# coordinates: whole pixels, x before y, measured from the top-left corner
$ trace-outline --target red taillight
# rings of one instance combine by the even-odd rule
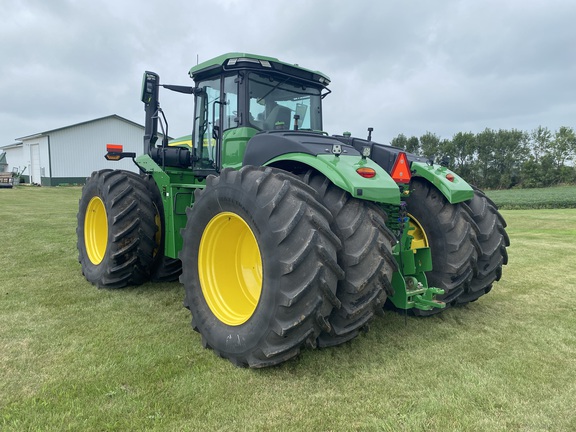
[[[358,168],[356,171],[359,175],[365,178],[371,178],[375,177],[376,173],[374,169],[366,167],[360,167],[362,168]]]
[[[123,145],[117,144],[107,144],[106,147],[106,149],[108,153],[122,153],[123,151]]]
[[[407,157],[405,153],[401,152],[398,155],[391,172],[391,176],[395,182],[400,183],[409,183],[411,179],[411,175],[409,163]]]
[[[446,175],[446,179],[451,182],[453,182],[455,178],[453,174],[449,173],[447,174]]]

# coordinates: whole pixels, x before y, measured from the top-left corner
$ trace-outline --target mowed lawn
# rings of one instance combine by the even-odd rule
[[[438,316],[422,319],[389,312],[374,321],[368,333],[338,348],[304,351],[301,356],[278,367],[261,370],[240,369],[202,348],[201,337],[190,329],[190,313],[182,307],[183,289],[179,284],[149,284],[117,291],[96,289],[83,279],[77,259],[75,227],[80,188],[41,188],[21,187],[0,192],[0,431],[56,430],[93,431],[163,430],[170,431],[575,431],[576,426],[576,210],[503,210],[512,243],[503,278],[488,295],[467,306],[448,310]]]

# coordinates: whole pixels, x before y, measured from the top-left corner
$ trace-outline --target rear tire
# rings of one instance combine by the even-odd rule
[[[493,282],[500,280],[502,273],[502,267],[508,263],[508,257],[506,248],[511,244],[505,229],[506,223],[495,203],[488,198],[481,190],[474,188],[474,197],[462,204],[464,208],[474,221],[473,227],[475,231],[478,249],[478,259],[474,266],[474,275],[464,293],[456,299],[458,304],[464,304],[475,300],[487,293],[492,289]]]
[[[393,271],[398,267],[392,253],[392,246],[396,241],[393,235],[386,226],[385,213],[377,208],[373,203],[354,198],[346,191],[336,186],[323,175],[311,170],[303,176],[303,180],[317,191],[321,201],[333,215],[331,229],[339,238],[342,243],[342,248],[338,253],[338,262],[344,271],[346,277],[338,282],[337,296],[342,306],[334,309],[329,318],[331,330],[320,335],[318,342],[321,347],[336,346],[352,339],[365,329],[375,313],[381,312],[388,294],[393,294],[391,283]]]
[[[322,330],[329,331],[328,317],[333,307],[339,303],[335,295],[337,280],[344,275],[337,263],[336,252],[341,243],[329,228],[330,212],[316,200],[315,192],[296,177],[276,169],[247,166],[238,171],[224,168],[219,177],[208,176],[205,190],[196,190],[194,207],[187,209],[188,221],[183,234],[184,245],[180,255],[183,265],[182,282],[186,291],[185,304],[192,312],[192,327],[202,335],[203,345],[238,366],[263,367],[279,364],[297,355],[305,344],[315,347],[317,338]]]
[[[83,188],[79,206],[77,232],[77,244],[82,271],[87,280],[98,287],[119,288],[129,285],[138,285],[148,280],[154,255],[156,226],[154,220],[154,209],[150,195],[144,183],[135,174],[120,170],[103,170],[93,173]]]
[[[411,224],[417,227],[415,235],[421,244],[427,243],[431,250],[433,270],[426,273],[429,286],[443,289],[445,294],[437,296],[437,299],[446,302],[447,306],[455,303],[468,287],[473,275],[474,267],[477,257],[475,233],[471,224],[471,219],[464,209],[462,205],[449,203],[441,192],[427,181],[417,178],[412,180],[410,187],[411,192],[406,201]],[[433,309],[429,311],[414,310],[415,315],[431,315],[440,312],[444,309]]]

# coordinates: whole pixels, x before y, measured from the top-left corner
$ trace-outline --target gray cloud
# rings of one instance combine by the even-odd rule
[[[576,103],[574,80],[576,65],[576,31],[572,22],[576,16],[576,4],[568,0],[536,1],[392,1],[388,2],[335,0],[322,2],[296,0],[291,3],[250,0],[136,2],[58,0],[47,2],[40,0],[2,1],[3,24],[0,28],[0,125],[4,132],[1,144],[10,144],[14,138],[114,113],[142,123],[144,109],[139,101],[140,81],[143,70],[155,70],[165,82],[188,84],[187,70],[196,63],[228,51],[256,52],[325,72],[332,80],[332,94],[325,99],[325,128],[333,134],[348,130],[362,137],[369,125],[375,128],[375,139],[386,142],[398,134],[417,135],[430,131],[447,138],[460,131],[480,131],[487,127],[530,130],[540,125],[554,129],[562,125],[575,127]],[[190,133],[191,98],[162,92],[162,104],[170,120],[172,136]]]

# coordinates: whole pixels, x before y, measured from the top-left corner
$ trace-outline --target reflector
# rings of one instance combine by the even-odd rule
[[[409,183],[411,179],[411,175],[409,163],[406,154],[402,152],[398,154],[398,155],[391,172],[391,176],[395,182],[400,183]]]

